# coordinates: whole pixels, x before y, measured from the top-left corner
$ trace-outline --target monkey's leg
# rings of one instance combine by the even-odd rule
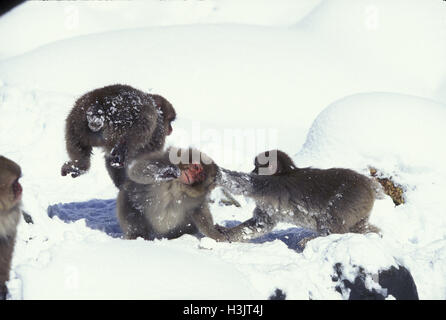
[[[364,219],[362,220],[352,227],[351,227],[349,231],[355,233],[360,233],[364,234],[369,233],[374,233],[381,234],[381,232],[379,228],[373,225],[368,222],[368,219]]]
[[[332,201],[332,205],[328,208],[328,215],[330,219],[329,228],[332,233],[346,233],[350,232],[361,233],[373,232],[377,230],[377,228],[372,226],[369,232],[368,219],[374,203],[375,198],[374,193],[376,192],[367,185],[358,184],[355,186],[339,192],[344,196],[338,197]]]
[[[109,162],[110,166],[117,168],[123,168],[127,157],[127,153],[128,149],[126,144],[125,139],[121,139],[121,141],[114,146],[111,151],[109,157],[110,161]]]
[[[129,201],[129,197],[126,192],[121,190],[118,195],[117,204],[116,208],[118,220],[125,239],[135,239],[139,237],[143,237],[145,239],[151,239],[150,235],[144,215],[140,210],[135,209]]]
[[[234,227],[230,228],[226,228],[219,226],[222,232],[224,232],[229,241],[234,242],[247,242],[252,239],[257,238],[269,232],[274,228],[275,224],[274,220],[265,212],[258,208],[255,208],[253,218],[250,219]]]
[[[105,157],[105,162],[106,168],[113,182],[117,188],[121,188],[119,187],[125,182],[126,178],[126,171],[125,167],[117,167],[112,165],[112,161],[113,161],[110,157],[106,156]]]
[[[204,207],[197,209],[192,213],[191,218],[193,222],[198,229],[202,234],[215,240],[220,242],[224,242],[229,240],[225,233],[221,232],[219,228],[213,223],[213,219],[208,207],[204,205]]]
[[[6,237],[8,238],[0,238],[0,300],[6,300],[7,295],[8,291],[5,282],[9,280],[9,275],[12,256],[14,245],[14,238]]]

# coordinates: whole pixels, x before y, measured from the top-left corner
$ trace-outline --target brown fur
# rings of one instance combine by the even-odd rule
[[[246,241],[260,236],[272,230],[277,223],[283,221],[315,231],[322,235],[334,233],[358,232],[356,233],[378,232],[377,228],[368,224],[368,218],[373,207],[376,194],[375,185],[372,180],[365,176],[348,169],[334,168],[325,170],[309,168],[297,168],[289,156],[281,151],[274,150],[261,154],[255,160],[255,168],[251,174],[246,174],[222,169],[217,182],[235,194],[241,194],[255,199],[257,204],[252,218],[233,228],[221,230],[227,233],[228,237],[231,241]],[[261,155],[262,159],[269,158],[272,153],[277,153],[277,161],[265,163],[258,160]],[[263,168],[269,175],[258,174]]]
[[[106,167],[115,185],[119,187],[125,179],[125,165],[140,154],[161,150],[164,145],[166,136],[172,132],[171,122],[175,120],[176,114],[172,104],[160,95],[148,94],[129,86],[117,84],[93,90],[80,97],[75,103],[66,120],[66,128],[65,133],[66,147],[70,160],[62,166],[61,174],[76,177],[86,172],[90,167],[90,158],[93,147],[100,147],[105,151]]]
[[[0,299],[6,299],[7,293],[6,283],[9,279],[9,275],[15,242],[17,226],[20,220],[21,214],[21,187],[18,181],[21,175],[21,169],[16,163],[0,155]]]
[[[194,234],[198,232],[219,241],[227,239],[216,229],[208,206],[208,195],[214,187],[217,171],[217,167],[212,161],[200,162],[203,167],[205,175],[203,181],[197,181],[192,184],[184,184],[178,178],[181,174],[181,170],[187,170],[187,164],[183,163],[177,165],[173,164],[169,158],[169,152],[173,153],[179,149],[170,149],[165,152],[148,153],[141,156],[131,163],[128,169],[128,179],[120,190],[117,201],[117,214],[122,229],[127,239],[133,239],[137,237],[142,237],[150,240],[158,238],[176,238],[184,234]],[[207,156],[200,153],[202,159]]]

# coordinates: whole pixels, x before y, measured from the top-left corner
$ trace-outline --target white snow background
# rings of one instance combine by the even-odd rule
[[[446,2],[438,0],[367,0],[245,1],[234,0],[192,1],[26,2],[0,18],[0,153],[19,163],[23,169],[24,209],[34,217],[34,225],[20,224],[9,286],[11,299],[265,299],[277,288],[284,290],[289,299],[342,299],[331,279],[334,264],[340,262],[350,269],[359,264],[371,273],[400,263],[412,273],[421,299],[446,299],[446,212],[444,208],[446,153],[444,139],[446,135]],[[103,154],[95,149],[91,170],[80,178],[60,177],[60,166],[68,159],[64,143],[64,120],[77,97],[92,89],[113,83],[122,83],[165,96],[176,107],[178,118],[166,145],[199,147],[221,165],[236,170],[251,170],[254,156],[265,149],[278,148],[292,155],[297,165],[327,168],[335,166],[351,168],[367,175],[368,166],[374,166],[404,186],[407,203],[396,208],[390,198],[376,201],[370,221],[382,229],[383,235],[336,234],[309,241],[303,253],[292,250],[279,239],[262,243],[217,243],[208,238],[199,239],[186,235],[174,240],[123,240],[87,227],[84,219],[69,224],[47,215],[47,206],[59,203],[116,198],[117,192],[104,167]],[[243,221],[250,217],[254,203],[239,197],[243,208],[211,206],[215,221],[221,223],[230,220]],[[218,190],[212,196],[218,200],[220,194]]]

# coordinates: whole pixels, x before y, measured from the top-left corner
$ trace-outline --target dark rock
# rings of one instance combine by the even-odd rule
[[[343,274],[343,268],[342,264],[338,263],[334,266],[335,275],[332,278],[333,281],[338,283],[336,287],[336,291],[344,295],[350,289],[348,300],[383,300],[391,295],[398,300],[417,300],[419,299],[416,286],[412,276],[408,270],[404,267],[400,266],[397,268],[393,266],[386,270],[382,270],[376,275],[369,274],[384,290],[367,289],[365,285],[366,273],[362,267],[358,267],[358,273],[353,283],[345,278]]]
[[[269,297],[269,300],[286,300],[286,293],[280,289],[277,288],[273,294]]]

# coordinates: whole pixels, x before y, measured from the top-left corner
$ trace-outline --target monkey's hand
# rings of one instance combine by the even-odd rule
[[[181,175],[181,171],[178,167],[174,166],[170,166],[162,167],[161,168],[154,166],[156,167],[151,170],[153,170],[156,181],[163,181],[176,179]]]
[[[71,174],[71,177],[75,178],[85,173],[88,169],[83,166],[80,165],[78,160],[73,160],[75,161],[69,161],[64,163],[61,170],[61,175],[64,176]]]
[[[228,230],[230,230],[226,227],[224,227],[218,224],[215,224],[214,227],[220,235],[219,234],[219,239],[217,239],[217,241],[222,242],[231,242],[231,241]]]
[[[248,196],[252,195],[254,190],[253,186],[254,182],[251,180],[257,176],[251,175],[245,173],[233,171],[219,167],[217,172],[216,179],[216,183],[231,193],[235,195],[241,195]]]

